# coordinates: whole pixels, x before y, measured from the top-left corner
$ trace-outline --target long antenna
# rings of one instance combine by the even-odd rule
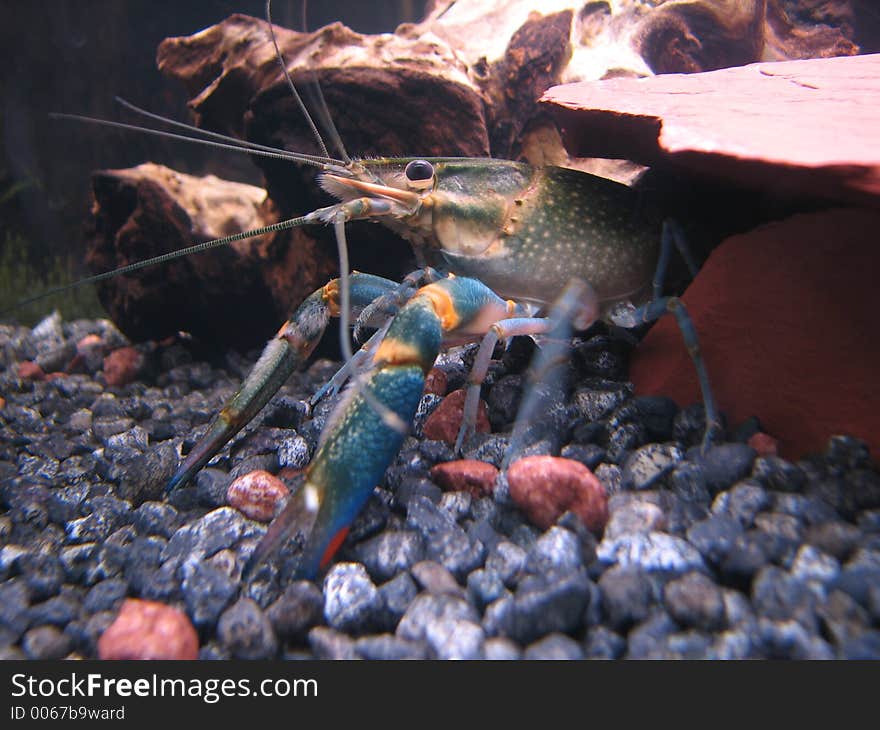
[[[219,133],[154,113],[137,106],[117,95],[114,100],[128,110],[143,116],[166,124],[185,129],[193,133],[220,140],[242,147],[285,155],[296,155],[295,161],[300,161],[311,159],[317,162],[328,162],[337,164],[341,166],[351,160],[337,160],[332,158],[302,153],[294,153],[284,149],[269,146]]]
[[[301,111],[324,156],[329,157],[329,153],[323,140],[309,112],[295,86],[286,68],[286,65],[275,35],[271,17],[271,0],[266,0],[266,7],[265,11],[268,29],[276,54],[277,59],[291,92]]]
[[[163,254],[92,276],[61,286],[49,289],[19,302],[9,308],[0,311],[0,315],[5,315],[20,308],[54,295],[88,284],[97,283],[118,276],[128,274],[147,267],[168,262],[178,258],[224,246],[236,241],[296,227],[315,220],[307,220],[309,216],[300,216],[263,227],[212,240]]]
[[[328,170],[332,167],[342,168],[345,162],[331,158],[284,151],[270,151],[241,144],[236,139],[236,144],[224,143],[209,140],[115,121],[100,119],[74,114],[51,112],[49,118],[65,119],[132,131],[167,138],[185,141],[192,143],[258,156],[302,163]]]

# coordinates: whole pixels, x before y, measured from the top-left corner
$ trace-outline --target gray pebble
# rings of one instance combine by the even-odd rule
[[[654,598],[654,590],[653,585],[645,573],[634,569],[613,568],[604,572],[598,583],[601,593],[602,608],[608,624],[617,631],[625,631],[635,624],[642,622],[649,616]]]
[[[267,609],[266,613],[277,636],[282,639],[296,643],[304,641],[310,629],[323,621],[324,613],[324,597],[314,584],[308,581],[297,581],[287,586],[283,592]]]
[[[518,645],[508,639],[501,637],[491,637],[486,639],[483,645],[483,658],[487,660],[508,661],[521,659],[522,653]]]
[[[552,633],[526,647],[523,658],[527,660],[578,660],[584,658],[584,652],[581,646],[571,637],[558,633]]]
[[[660,532],[651,532],[643,534],[638,533],[625,535],[614,539],[603,539],[597,550],[597,557],[602,563],[642,569],[648,571],[658,571],[672,573],[683,573],[692,570],[706,570],[701,555],[691,544],[680,538]]]
[[[352,634],[368,634],[380,624],[384,608],[382,597],[363,566],[357,563],[338,563],[333,566],[325,577],[323,586],[324,598],[324,615],[330,627],[342,632]]]
[[[427,658],[427,649],[424,643],[405,640],[390,634],[367,636],[357,639],[354,645],[354,651],[359,657],[369,660],[418,660]]]
[[[529,573],[541,574],[553,571],[562,573],[578,570],[583,564],[580,544],[577,536],[570,531],[557,526],[552,526],[538,538],[527,554],[524,569]]]
[[[222,612],[218,622],[217,629],[218,640],[234,658],[247,660],[266,659],[273,657],[277,649],[277,640],[269,619],[252,599],[241,598]]]
[[[325,626],[318,626],[311,629],[308,636],[309,644],[316,658],[320,660],[349,660],[359,658],[355,649],[355,641],[347,635]]]
[[[723,626],[725,607],[721,591],[713,581],[702,573],[692,572],[667,584],[664,589],[664,603],[670,615],[682,626],[711,631],[717,630]]]
[[[439,622],[453,622],[461,620],[478,623],[479,618],[474,608],[460,597],[447,594],[438,595],[422,593],[413,600],[397,626],[396,635],[402,638],[414,641],[426,641],[429,627]]]
[[[585,646],[585,656],[589,659],[603,659],[610,660],[620,658],[626,649],[627,643],[623,637],[604,626],[599,625],[590,629],[587,635]]]
[[[392,627],[396,626],[414,599],[418,592],[416,585],[408,573],[400,573],[395,578],[380,586],[379,591],[385,606],[387,619]]]
[[[70,638],[56,626],[50,625],[42,625],[28,630],[22,639],[21,646],[27,658],[37,660],[59,660],[69,653],[71,646]]]
[[[183,576],[181,588],[188,615],[198,629],[208,629],[214,626],[224,608],[230,603],[238,591],[238,584],[216,567],[200,561],[185,563],[182,570]]]
[[[379,582],[387,581],[400,572],[408,569],[423,558],[425,554],[423,538],[416,530],[386,530],[375,536],[358,544],[354,551],[357,559],[362,562],[373,579]]]
[[[632,452],[623,463],[621,488],[625,490],[640,490],[650,488],[672,470],[684,457],[683,451],[673,444],[659,444],[655,443],[643,446]]]
[[[574,631],[582,624],[590,595],[589,580],[583,571],[560,574],[529,576],[520,581],[514,597],[512,623],[509,636],[520,643],[526,644],[552,632],[568,633]]]

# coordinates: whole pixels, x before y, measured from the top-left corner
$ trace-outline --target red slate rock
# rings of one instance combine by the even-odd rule
[[[41,381],[46,380],[46,375],[38,363],[34,361],[23,361],[19,363],[17,371],[19,378]]]
[[[98,658],[106,660],[193,660],[198,658],[198,636],[188,617],[180,610],[158,602],[129,598],[124,601],[117,617],[104,632],[98,641]]]
[[[880,365],[880,340],[877,336],[877,273],[880,269],[880,249],[875,238],[880,227],[880,211],[838,209],[796,216],[726,240],[713,252],[683,297],[696,327],[716,400],[732,424],[754,415],[779,441],[779,454],[789,459],[824,450],[831,435],[844,432],[865,440],[875,455],[880,454],[880,389],[876,386]],[[665,316],[652,327],[634,354],[629,375],[638,394],[664,394],[683,406],[700,400],[696,377],[673,318]]]
[[[451,445],[455,443],[462,420],[462,413],[467,389],[460,389],[448,394],[426,420],[423,426],[423,435],[428,439],[444,441]],[[488,418],[488,409],[486,403],[480,399],[475,427],[476,432],[490,433],[491,427]]]
[[[227,490],[227,502],[249,518],[262,522],[270,522],[275,515],[278,505],[286,499],[290,492],[287,486],[278,478],[263,470],[256,470],[243,475],[235,479],[229,486]]]
[[[126,385],[134,381],[144,363],[143,353],[132,347],[124,347],[113,351],[104,358],[103,365],[104,378],[108,386],[119,387]]]
[[[448,379],[446,372],[438,368],[433,368],[426,374],[424,392],[431,393],[441,396],[446,395]]]
[[[757,452],[758,456],[774,456],[778,455],[778,449],[779,445],[777,440],[768,434],[761,432],[757,432],[748,439],[747,443]]]
[[[570,459],[548,456],[529,456],[514,462],[508,470],[507,476],[511,497],[516,505],[525,513],[531,522],[542,529],[550,528],[566,510],[576,513],[588,529],[597,534],[603,530],[608,519],[608,501],[605,489],[597,477],[582,463]]]
[[[880,54],[764,63],[693,74],[669,74],[643,78],[617,78],[558,86],[548,90],[542,98],[564,129],[568,152],[577,156],[621,157],[649,165],[669,165],[775,193],[811,194],[876,205],[880,190]]]
[[[482,461],[471,459],[464,459],[437,464],[429,470],[431,478],[445,491],[466,491],[476,498],[492,495],[495,481],[499,470],[493,465]]]

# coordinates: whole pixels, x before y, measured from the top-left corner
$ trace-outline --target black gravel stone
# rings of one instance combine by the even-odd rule
[[[72,592],[64,592],[44,601],[33,605],[27,610],[28,617],[30,625],[35,626],[43,624],[51,624],[62,628],[78,615],[81,605],[78,595]]]
[[[625,490],[639,490],[651,488],[667,474],[675,468],[676,464],[682,460],[684,455],[678,447],[672,444],[655,444],[646,445],[637,449],[629,455],[623,465],[621,488]]]
[[[522,644],[527,644],[547,634],[554,632],[568,633],[574,631],[581,625],[590,595],[588,586],[589,580],[583,570],[561,574],[551,574],[528,576],[518,584],[514,598],[512,621],[510,637]]]
[[[442,565],[434,561],[426,560],[416,564],[409,570],[419,587],[430,593],[440,594],[445,593],[462,596],[465,594],[451,572]]]
[[[694,570],[705,570],[705,565],[701,555],[695,547],[683,539],[666,533],[656,531],[648,533],[632,533],[624,534],[612,539],[606,539],[601,542],[597,550],[597,557],[600,562],[607,565],[618,565],[624,568],[635,568],[666,575],[685,573]]]
[[[93,586],[86,595],[83,602],[83,608],[86,613],[92,614],[104,611],[112,611],[117,609],[127,594],[128,586],[126,580],[110,578],[97,583]]]
[[[502,582],[508,587],[513,587],[516,583],[520,572],[525,565],[527,553],[521,546],[507,540],[503,540],[496,545],[486,560],[486,570],[497,575]]]
[[[749,527],[753,524],[755,517],[758,513],[769,509],[772,503],[772,497],[763,487],[753,482],[745,481],[737,484],[731,489],[718,495],[713,505],[713,512],[727,514],[738,521],[744,527]]]
[[[752,470],[751,478],[759,482],[769,489],[773,490],[791,492],[799,492],[806,483],[806,476],[798,466],[776,456],[765,456],[756,458]]]
[[[28,630],[22,639],[22,648],[27,658],[35,660],[54,660],[61,659],[71,651],[71,638],[54,625],[43,625]]]
[[[520,659],[522,655],[520,648],[516,643],[503,637],[491,637],[486,639],[483,645],[483,658],[487,660],[498,661],[510,661]]]
[[[701,573],[694,572],[669,582],[664,589],[664,604],[670,615],[682,626],[711,631],[721,628],[724,622],[725,608],[721,590],[710,578]]]
[[[838,589],[848,594],[860,604],[869,609],[871,608],[871,587],[880,585],[880,566],[847,564],[843,569],[839,576],[830,584],[829,588]]]
[[[662,652],[658,657],[657,650],[665,645],[668,637],[678,631],[678,626],[664,610],[658,608],[644,621],[633,628],[628,635],[628,649],[627,658],[633,659],[664,658]]]
[[[857,636],[849,638],[845,641],[840,649],[840,658],[844,659],[865,660],[876,660],[880,659],[880,631],[873,629],[864,632]]]
[[[585,644],[585,658],[590,659],[603,659],[610,660],[620,658],[626,650],[627,642],[622,636],[602,625],[589,629]]]
[[[379,591],[385,606],[387,620],[391,627],[396,626],[418,593],[418,589],[408,573],[401,573],[379,587]]]
[[[816,595],[802,582],[797,580],[775,566],[766,566],[755,576],[752,592],[752,601],[759,615],[775,621],[796,620],[811,634],[816,634],[818,630],[818,619],[816,613]]]
[[[610,431],[608,437],[606,447],[606,458],[608,462],[619,464],[625,463],[630,451],[637,448],[644,443],[647,437],[645,427],[639,423],[625,423]]]
[[[840,521],[831,521],[808,527],[805,533],[805,541],[840,560],[846,559],[858,544],[861,537],[861,532],[856,526]]]
[[[29,590],[22,578],[14,578],[0,584],[0,627],[10,630],[16,637],[25,631],[29,623],[27,612],[29,601]]]
[[[396,492],[396,502],[406,508],[413,499],[418,498],[424,498],[435,504],[440,502],[443,493],[439,486],[425,478],[407,478],[402,481]]]
[[[577,536],[572,532],[557,526],[553,526],[540,536],[528,551],[524,567],[526,571],[535,574],[542,574],[552,572],[564,573],[580,569],[583,565],[583,559],[580,542]]]
[[[461,621],[479,623],[479,618],[474,608],[462,598],[448,594],[440,594],[420,593],[410,604],[397,626],[396,635],[401,638],[413,641],[424,641],[428,639],[428,633],[431,626],[441,623],[453,623]]]
[[[606,452],[604,448],[595,444],[588,444],[572,443],[563,447],[560,453],[561,457],[578,461],[592,470],[606,458]]]
[[[527,660],[578,660],[584,658],[584,652],[581,646],[571,637],[558,633],[552,633],[526,647],[523,658]]]
[[[769,557],[765,549],[765,543],[754,531],[737,537],[724,556],[720,561],[720,573],[725,583],[737,587],[748,587],[755,573],[768,563]]]
[[[698,465],[686,462],[676,465],[668,476],[666,482],[670,491],[683,501],[701,505],[706,505],[712,500],[703,471]]]
[[[759,625],[762,644],[765,657],[770,659],[825,660],[834,658],[834,652],[830,645],[823,639],[805,629],[803,625],[794,620],[782,621],[775,621],[762,618]]]
[[[272,658],[277,651],[277,640],[270,621],[253,599],[241,598],[222,612],[217,625],[217,635],[220,643],[234,658],[251,660]]]
[[[332,567],[324,580],[324,615],[330,627],[348,634],[357,635],[370,633],[381,625],[384,612],[384,604],[380,593],[372,582],[363,566],[355,563],[338,563]]]
[[[421,533],[426,544],[426,557],[441,563],[446,567],[459,579],[463,580],[470,571],[482,565],[485,558],[485,547],[480,542],[472,542],[464,531],[449,514],[424,497],[418,496],[410,500],[407,506],[407,525]]]
[[[158,535],[169,539],[176,530],[180,521],[178,512],[173,506],[162,502],[145,502],[133,511],[133,523],[138,532],[144,535]]]
[[[17,562],[17,566],[28,588],[32,601],[40,601],[55,595],[59,592],[65,577],[64,567],[59,558],[54,555],[43,553],[25,553]]]
[[[379,635],[362,637],[355,642],[354,649],[355,653],[361,658],[369,660],[422,660],[428,658],[428,651],[424,643],[405,640],[390,634],[381,634]]]
[[[232,476],[228,473],[216,468],[208,467],[201,470],[196,475],[195,482],[196,496],[199,504],[209,507],[221,507],[227,504],[227,490],[233,480]]]
[[[523,376],[519,374],[511,374],[499,378],[490,389],[487,399],[487,404],[489,408],[489,418],[492,429],[497,431],[506,430],[514,423],[521,401],[523,389]]]
[[[615,426],[618,422],[635,421],[641,422],[645,427],[649,438],[656,442],[664,442],[674,439],[673,426],[675,417],[678,412],[678,406],[672,399],[664,396],[637,396],[629,400],[617,409],[609,419],[610,425]]]
[[[732,443],[724,443],[709,448],[703,453],[697,448],[688,453],[688,457],[702,467],[707,487],[712,493],[716,493],[734,484],[749,474],[756,456],[756,451],[746,444]]]
[[[308,409],[307,402],[280,393],[265,408],[262,422],[263,426],[290,429],[298,429],[303,422]]]
[[[231,577],[212,565],[201,561],[195,561],[184,565],[182,569],[183,577],[181,587],[187,611],[196,628],[205,630],[213,628],[222,612],[238,592],[238,585]]]
[[[423,539],[420,533],[413,530],[403,530],[399,531],[385,531],[357,545],[355,552],[358,561],[363,563],[372,578],[378,582],[385,582],[401,571],[407,569],[424,558],[425,554]]]
[[[491,603],[504,595],[506,589],[504,584],[498,575],[493,572],[482,569],[478,569],[469,574],[467,581],[467,593],[470,600],[478,609],[482,610]]]
[[[275,602],[270,605],[266,612],[276,635],[281,639],[296,643],[304,642],[310,629],[323,622],[324,599],[322,594],[313,583],[306,581],[297,581],[287,586]]]
[[[316,658],[320,660],[349,660],[358,658],[355,648],[355,641],[346,635],[328,627],[317,626],[310,631],[308,636],[309,644]]]
[[[739,537],[743,535],[743,529],[740,523],[733,518],[723,515],[715,515],[695,524],[687,531],[687,540],[711,563],[718,565],[730,551]]]
[[[572,400],[577,407],[582,417],[588,422],[598,421],[608,415],[624,401],[632,393],[632,385],[599,378],[592,378],[585,381],[586,385],[578,389],[575,393]]]
[[[599,580],[598,584],[601,592],[602,608],[608,624],[617,631],[625,631],[635,624],[645,620],[650,613],[654,598],[654,587],[647,575],[638,570],[614,568],[605,572]]]
[[[476,433],[465,445],[461,458],[485,461],[500,469],[510,443],[505,435]]]

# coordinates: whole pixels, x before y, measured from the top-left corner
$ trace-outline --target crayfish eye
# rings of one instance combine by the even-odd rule
[[[411,187],[423,189],[429,187],[433,184],[434,170],[433,165],[429,162],[425,160],[413,160],[407,164],[405,171],[405,175]]]

